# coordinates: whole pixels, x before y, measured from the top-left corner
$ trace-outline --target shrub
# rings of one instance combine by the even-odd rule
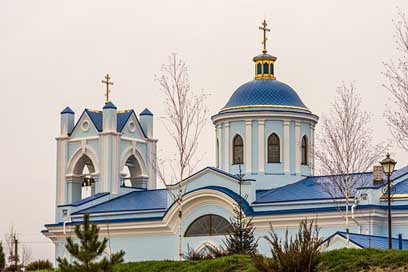
[[[262,257],[253,257],[256,266],[262,271],[293,272],[308,272],[315,271],[319,262],[318,258],[320,254],[319,248],[323,240],[319,236],[319,229],[313,220],[309,222],[306,220],[302,220],[297,233],[294,238],[292,237],[288,238],[288,228],[285,233],[285,240],[280,239],[272,227],[269,235],[264,237],[270,244],[273,258],[273,262],[271,262]]]
[[[25,268],[26,271],[30,271],[45,270],[52,270],[53,268],[53,267],[52,263],[48,260],[37,260],[39,261],[35,261],[28,264]]]

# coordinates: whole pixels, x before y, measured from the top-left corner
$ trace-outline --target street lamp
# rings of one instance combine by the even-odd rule
[[[391,181],[390,178],[394,170],[396,163],[396,161],[390,158],[390,154],[388,153],[387,152],[386,158],[381,161],[380,164],[382,165],[383,171],[387,177],[387,185],[388,213],[388,245],[389,249],[392,249],[392,242],[391,213],[391,184],[390,186]]]

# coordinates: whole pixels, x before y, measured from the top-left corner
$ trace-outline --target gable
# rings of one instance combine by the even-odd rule
[[[146,138],[146,137],[137,117],[136,116],[133,110],[129,111],[118,112],[117,117],[117,131],[122,133],[127,136],[137,138]]]
[[[98,129],[97,123],[95,122],[95,118],[99,118],[97,112],[93,112],[86,110],[84,110],[84,111],[75,125],[71,133],[70,134],[71,137],[78,138],[94,136],[96,136],[99,130]]]

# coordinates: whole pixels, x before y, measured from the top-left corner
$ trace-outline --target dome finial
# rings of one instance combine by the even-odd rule
[[[262,26],[258,28],[263,31],[263,43],[262,41],[263,47],[263,54],[266,54],[267,53],[266,44],[267,39],[266,32],[270,32],[270,29],[267,28],[267,24],[266,20],[263,20],[262,25]]]

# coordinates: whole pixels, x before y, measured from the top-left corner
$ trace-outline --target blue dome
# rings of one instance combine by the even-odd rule
[[[286,84],[276,80],[253,80],[242,85],[236,90],[222,110],[223,111],[250,108],[283,108],[304,110],[309,111],[293,88]]]

